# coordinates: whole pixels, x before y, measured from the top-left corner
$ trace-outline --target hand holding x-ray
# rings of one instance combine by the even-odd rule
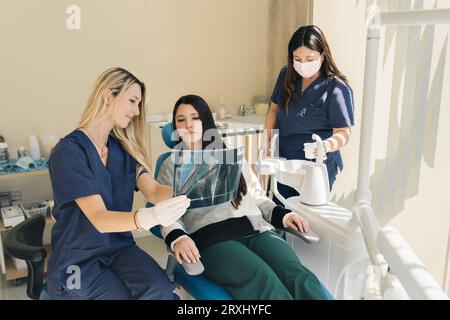
[[[173,223],[181,217],[186,211],[190,204],[190,199],[185,196],[180,196],[169,199],[160,202],[153,207],[149,208],[142,208],[137,211],[135,217],[137,222],[140,229],[149,230],[154,226],[159,225],[168,226]]]

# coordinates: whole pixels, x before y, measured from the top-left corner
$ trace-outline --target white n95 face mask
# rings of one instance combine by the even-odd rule
[[[320,58],[318,59],[310,62],[302,63],[299,62],[294,59],[293,64],[294,69],[304,78],[306,79],[310,78],[319,71],[322,65],[322,59]]]

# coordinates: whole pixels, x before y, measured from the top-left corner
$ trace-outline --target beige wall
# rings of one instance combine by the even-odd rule
[[[269,0],[268,23],[268,49],[267,80],[268,96],[271,96],[273,88],[275,84],[280,71],[287,63],[287,52],[289,40],[293,34],[300,26],[310,24],[312,19],[312,0]]]
[[[233,108],[242,103],[251,103],[254,95],[266,94],[267,88],[267,30],[268,0],[94,0],[66,0],[50,1],[4,0],[0,4],[0,64],[1,68],[0,87],[0,132],[8,141],[12,158],[16,155],[16,148],[22,145],[28,147],[28,138],[31,134],[54,133],[62,136],[70,132],[76,125],[95,79],[103,70],[112,66],[121,66],[133,72],[147,84],[149,95],[148,109],[150,113],[161,113],[170,112],[176,100],[183,94],[194,93],[201,95],[214,107],[218,105],[222,95],[227,108]],[[39,177],[2,180],[0,190],[21,190],[26,200],[52,198],[48,175]],[[70,4],[77,4],[81,10],[81,30],[67,30],[66,21],[70,15],[65,12]]]
[[[116,0],[37,1],[21,0],[3,0],[0,5],[0,38],[2,42],[0,53],[1,72],[0,85],[2,96],[0,104],[0,133],[6,137],[14,155],[18,146],[28,144],[28,135],[52,132],[62,135],[68,133],[75,125],[80,116],[91,87],[97,75],[107,68],[113,66],[122,66],[133,72],[147,84],[149,93],[149,111],[153,113],[170,112],[177,98],[183,94],[196,93],[205,97],[213,107],[218,105],[220,97],[224,97],[226,107],[236,107],[242,103],[251,103],[254,95],[266,93],[267,47],[267,24],[268,0],[134,0],[130,1]],[[81,30],[70,31],[66,27],[66,9],[72,3],[81,7]]]
[[[380,64],[375,119],[375,125],[371,183],[373,206],[382,225],[388,224],[398,228],[439,283],[449,292],[450,274],[449,266],[450,224],[450,210],[446,203],[450,173],[449,156],[450,131],[446,124],[450,116],[450,69],[448,36],[449,27],[388,27],[383,34],[380,51]],[[344,172],[339,175],[333,194],[336,201],[348,207],[351,203],[356,186],[365,52],[365,36],[364,25],[366,8],[374,1],[352,0],[314,0],[313,22],[321,27],[328,36],[337,63],[344,73],[348,75],[355,94],[357,122],[353,132],[352,142],[343,151],[345,166]],[[419,0],[379,0],[382,11],[391,11],[416,9],[449,8],[449,1]]]

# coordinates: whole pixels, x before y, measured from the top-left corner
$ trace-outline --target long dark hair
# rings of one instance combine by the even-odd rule
[[[312,25],[300,27],[293,35],[290,40],[288,47],[288,54],[287,73],[284,82],[284,90],[282,106],[286,111],[290,103],[296,98],[295,89],[295,80],[302,79],[302,77],[294,70],[293,63],[294,57],[293,52],[303,46],[320,53],[323,57],[323,62],[321,68],[321,74],[325,75],[329,78],[336,76],[348,84],[345,74],[344,76],[337,67],[333,59],[330,48],[325,36],[319,27]]]
[[[173,111],[172,120],[173,128],[177,129],[176,128],[176,114],[178,109],[180,105],[184,104],[191,105],[198,112],[200,120],[201,120],[203,129],[202,136],[205,137],[205,132],[208,130],[213,130],[212,139],[213,137],[214,141],[209,141],[206,139],[202,139],[202,149],[204,149],[212,143],[222,148],[226,148],[226,146],[217,130],[217,128],[210,108],[206,101],[202,97],[195,95],[186,95],[179,98],[174,107]],[[236,210],[240,206],[242,199],[247,193],[247,184],[241,172],[239,185],[237,195],[235,199],[231,203]],[[220,141],[216,141],[217,138]]]

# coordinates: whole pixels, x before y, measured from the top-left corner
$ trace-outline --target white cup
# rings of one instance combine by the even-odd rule
[[[42,154],[45,158],[46,157],[50,156],[51,151],[53,147],[57,144],[59,140],[59,136],[55,134],[45,133],[40,135],[41,140],[43,149],[42,150]]]
[[[313,153],[317,152],[317,143],[305,143],[304,146],[305,158],[308,159],[315,159],[316,157],[317,156]]]
[[[37,160],[41,158],[40,148],[37,136],[33,135],[29,137],[29,144],[30,152],[30,156],[33,160]]]

